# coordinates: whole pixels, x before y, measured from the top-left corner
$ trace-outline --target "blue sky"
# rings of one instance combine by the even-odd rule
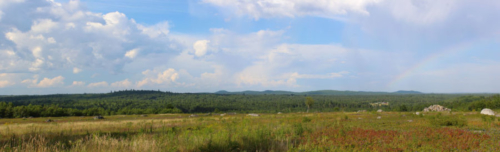
[[[0,2],[0,95],[21,94],[86,93],[108,92],[112,90],[137,89],[149,89],[178,92],[212,92],[220,90],[236,91],[247,90],[279,90],[302,91],[329,89],[335,90],[380,91],[415,90],[431,93],[476,93],[481,92],[500,93],[500,59],[500,15],[500,2],[492,0],[477,1],[467,0],[445,0],[441,1],[423,0],[306,0],[120,0],[5,0]]]

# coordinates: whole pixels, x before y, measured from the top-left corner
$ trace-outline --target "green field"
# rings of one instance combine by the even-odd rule
[[[334,112],[320,113],[307,113],[261,114],[257,117],[244,114],[225,115],[215,114],[198,114],[194,117],[190,117],[191,114],[157,114],[145,116],[135,115],[119,115],[107,116],[101,120],[95,120],[91,117],[18,118],[12,119],[0,119],[0,151],[173,151],[500,151],[500,123],[496,117],[479,116],[478,112],[466,112],[424,113],[424,116],[408,112]],[[44,122],[51,118],[54,122]]]

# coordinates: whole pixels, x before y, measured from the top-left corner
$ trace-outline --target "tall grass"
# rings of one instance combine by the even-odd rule
[[[17,123],[0,125],[0,151],[80,151],[84,152],[107,151],[185,151],[193,152],[202,151],[307,151],[315,150],[320,151],[397,151],[401,150],[424,151],[434,149],[448,151],[476,150],[481,151],[498,150],[500,139],[496,138],[495,129],[491,132],[479,134],[468,131],[465,125],[460,128],[451,128],[433,125],[433,121],[438,119],[447,121],[459,116],[450,115],[444,116],[432,116],[436,118],[412,116],[402,117],[400,113],[365,114],[347,113],[329,113],[307,114],[263,115],[259,117],[248,117],[244,115],[224,116],[211,116],[188,118],[148,119],[148,118],[121,120],[112,119],[95,121],[44,123]],[[476,123],[484,123],[477,115],[459,120],[471,121],[474,127]],[[375,118],[382,115],[382,119]],[[413,119],[412,123],[406,120]],[[362,119],[349,119],[349,117]]]

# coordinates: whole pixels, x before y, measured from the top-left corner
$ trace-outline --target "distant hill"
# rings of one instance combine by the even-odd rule
[[[284,91],[275,91],[271,90],[259,91],[250,91],[250,90],[238,92],[230,92],[223,90],[219,91],[214,93],[217,94],[240,94],[255,95],[272,94],[297,94],[296,92]]]
[[[374,92],[356,91],[347,91],[329,90],[319,90],[315,91],[302,92],[299,94],[316,95],[372,95],[387,94],[391,94],[387,92]]]
[[[275,91],[274,90],[256,91],[249,91],[231,92],[223,90],[214,93],[217,94],[237,94],[256,95],[272,94],[281,95],[285,94],[304,95],[377,95],[388,94],[392,94],[394,93],[386,92],[375,92],[355,91],[348,91],[328,90],[321,90],[313,91],[301,92],[283,91],[279,90]]]
[[[398,91],[393,93],[402,94],[424,94],[421,92],[411,90],[409,91],[403,90]]]

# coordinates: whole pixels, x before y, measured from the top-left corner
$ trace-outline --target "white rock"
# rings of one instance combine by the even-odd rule
[[[495,112],[490,109],[486,108],[482,110],[481,111],[480,113],[484,115],[489,115],[494,116],[495,114]]]
[[[444,106],[438,105],[432,105],[428,107],[423,109],[423,112],[427,112],[434,111],[438,112],[447,111],[451,111],[451,109],[443,107]]]
[[[382,109],[378,109],[377,112],[383,112],[383,110]]]
[[[255,114],[251,113],[252,114],[248,114],[248,116],[252,116],[257,117],[259,116],[259,114]]]
[[[381,119],[381,116],[378,116],[377,119]]]
[[[417,112],[414,114],[419,115],[420,115],[420,112]]]

